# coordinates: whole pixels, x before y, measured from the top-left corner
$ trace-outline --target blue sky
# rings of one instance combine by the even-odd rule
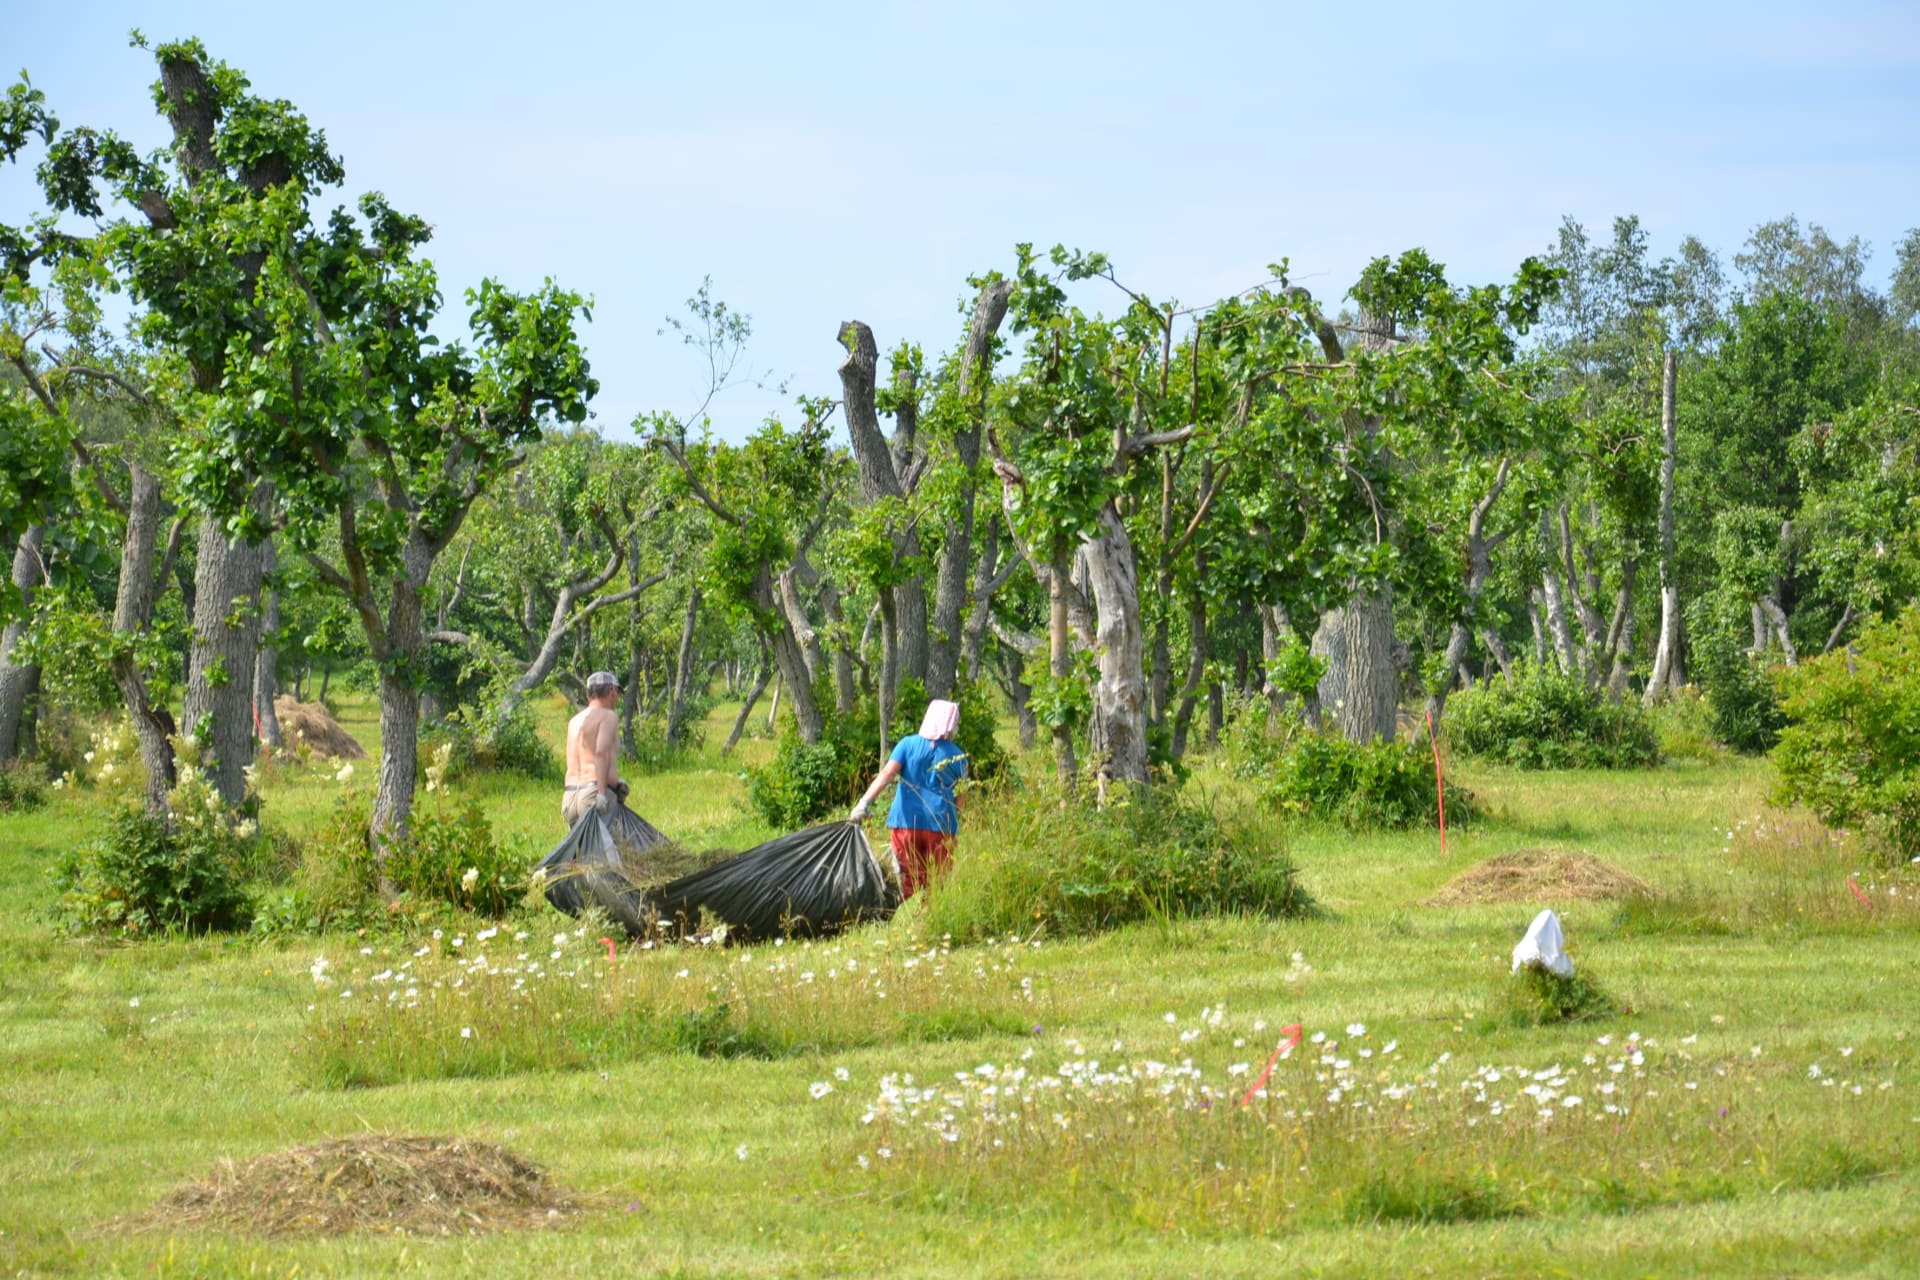
[[[966,276],[1010,265],[1016,241],[1105,249],[1133,287],[1195,303],[1253,283],[1278,258],[1322,298],[1339,298],[1369,257],[1424,246],[1464,282],[1504,278],[1570,214],[1602,230],[1617,213],[1639,213],[1661,253],[1692,232],[1730,256],[1755,223],[1790,213],[1873,243],[1870,277],[1884,283],[1897,237],[1920,222],[1920,6],[1913,3],[1508,5],[1136,4],[779,5],[127,3],[94,0],[82,6],[34,5],[8,18],[7,70],[24,65],[65,122],[110,126],[150,144],[163,137],[147,98],[152,62],[125,39],[136,25],[156,40],[196,33],[265,93],[299,104],[346,160],[349,193],[375,189],[436,225],[432,254],[451,298],[485,274],[524,288],[550,276],[597,299],[588,350],[603,384],[596,414],[614,436],[641,410],[690,410],[704,391],[705,366],[658,329],[702,280],[755,321],[748,362],[811,394],[838,394],[839,322],[867,320],[884,349],[905,337],[942,350],[955,340]],[[739,388],[714,405],[716,426],[736,438],[787,401],[772,391]],[[0,218],[30,207],[23,172],[0,170]]]

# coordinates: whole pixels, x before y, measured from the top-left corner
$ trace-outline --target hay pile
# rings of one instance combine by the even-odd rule
[[[1638,878],[1585,853],[1531,847],[1485,861],[1459,875],[1421,905],[1456,906],[1518,902],[1545,902],[1617,899],[1652,895],[1650,887]]]
[[[135,1227],[146,1229],[210,1228],[273,1237],[338,1235],[358,1231],[418,1235],[451,1235],[560,1224],[581,1204],[549,1183],[539,1168],[502,1147],[462,1139],[366,1135],[272,1153],[241,1162],[224,1159],[208,1179],[178,1188]]]
[[[322,702],[302,703],[283,693],[274,699],[274,713],[287,748],[295,751],[303,744],[316,755],[324,758],[350,760],[366,760],[367,754],[358,742],[344,730]]]

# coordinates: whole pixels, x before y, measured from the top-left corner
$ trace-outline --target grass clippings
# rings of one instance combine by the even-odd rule
[[[300,703],[290,696],[282,694],[274,699],[274,714],[289,750],[303,744],[317,757],[345,760],[363,760],[368,758],[365,749],[341,725],[323,702]]]
[[[224,1158],[208,1178],[176,1189],[134,1227],[141,1229],[209,1228],[274,1238],[362,1233],[449,1236],[558,1225],[582,1207],[579,1200],[551,1184],[539,1167],[503,1147],[457,1138],[368,1135],[293,1148],[240,1161]]]
[[[1450,881],[1421,905],[1431,906],[1464,906],[1518,902],[1632,899],[1652,898],[1653,892],[1644,881],[1588,854],[1541,847],[1524,849],[1482,862]]]

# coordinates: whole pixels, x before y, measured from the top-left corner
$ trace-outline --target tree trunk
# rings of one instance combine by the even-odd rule
[[[1798,652],[1789,630],[1788,618],[1778,601],[1773,595],[1763,596],[1756,607],[1767,629],[1778,640],[1788,666],[1798,666]]]
[[[262,743],[269,751],[279,751],[284,745],[274,708],[277,686],[278,647],[275,638],[281,626],[280,590],[266,581],[277,571],[277,551],[270,537],[262,546],[263,599],[260,644],[256,658],[254,677],[254,698],[255,716]]]
[[[730,754],[738,744],[754,705],[765,690],[772,676],[773,664],[763,649],[754,682],[747,693],[741,708],[722,747],[722,755]]]
[[[1625,692],[1631,669],[1635,630],[1634,591],[1639,561],[1638,556],[1628,556],[1622,566],[1622,575],[1614,612],[1608,630],[1608,650],[1610,665],[1606,686],[1612,696],[1619,697]]]
[[[395,844],[407,835],[417,782],[420,697],[416,681],[426,643],[422,594],[430,578],[434,551],[424,534],[414,529],[402,549],[400,571],[392,578],[391,599],[376,651],[381,663],[380,704],[381,759],[370,829],[383,894],[391,897],[394,889],[385,872],[385,859]]]
[[[1097,640],[1094,653],[1099,677],[1095,687],[1091,748],[1100,780],[1142,784],[1148,782],[1147,693],[1143,659],[1145,637],[1133,548],[1118,513],[1110,503],[1100,513],[1100,533],[1084,546],[1084,557],[1096,606]]]
[[[1343,607],[1324,614],[1312,642],[1311,651],[1328,660],[1328,668],[1317,689],[1323,714],[1330,707],[1336,727],[1353,743],[1393,739],[1397,728],[1398,672],[1393,659],[1393,611],[1390,593],[1384,588],[1371,595],[1357,594]]]
[[[0,631],[0,764],[12,761],[21,746],[21,729],[27,704],[38,683],[39,670],[36,665],[15,664],[11,659],[25,631],[35,588],[41,580],[41,548],[44,542],[45,526],[35,524],[27,530],[17,544],[11,567],[11,581],[20,599],[21,616]]]
[[[754,603],[770,629],[769,639],[787,694],[791,701],[797,731],[804,743],[818,743],[824,730],[824,718],[813,695],[811,672],[804,652],[786,613],[782,610],[773,573],[763,564],[757,573],[753,586]]]
[[[1023,751],[1032,751],[1037,740],[1037,725],[1031,704],[1031,688],[1024,679],[1025,654],[1002,644],[999,648],[1001,661],[1000,665],[1006,678],[1008,700],[1015,714],[1019,745]]]
[[[1007,310],[1012,291],[1011,281],[996,281],[985,285],[977,296],[958,375],[957,395],[964,415],[954,437],[961,470],[957,512],[945,531],[938,566],[926,682],[931,698],[952,699],[963,664],[962,617],[966,602],[977,497],[974,476],[979,464],[985,398],[992,371],[991,360],[993,341]],[[994,572],[984,553],[976,582],[985,582]],[[977,667],[978,645],[974,642],[972,664]],[[990,523],[987,537],[994,537],[994,526]]]
[[[960,664],[960,677],[970,683],[978,678],[986,635],[991,621],[993,597],[1003,579],[999,578],[999,520],[989,519],[983,537],[973,602],[966,619]]]
[[[1542,550],[1546,553],[1547,562],[1543,568],[1541,589],[1547,632],[1561,668],[1565,673],[1584,678],[1586,673],[1580,661],[1579,650],[1574,641],[1566,608],[1563,586],[1549,532],[1548,515],[1543,511],[1541,515]]]
[[[200,522],[195,600],[184,707],[187,731],[199,742],[205,774],[229,808],[239,808],[246,797],[245,769],[254,759],[254,684],[259,646],[263,545],[226,537],[217,521],[208,516]],[[256,490],[255,503],[267,501],[264,485]]]
[[[894,466],[891,450],[879,426],[874,400],[877,348],[870,328],[862,322],[849,321],[842,324],[839,337],[849,353],[839,370],[843,385],[843,402],[863,493],[869,503],[892,499],[904,501],[905,492]],[[898,632],[897,641],[902,676],[926,682],[930,657],[926,593],[922,580],[916,575],[892,587]],[[910,526],[896,537],[896,556],[909,562],[920,557],[919,533]]]
[[[1171,742],[1171,755],[1177,760],[1184,758],[1192,718],[1204,678],[1206,665],[1209,655],[1206,605],[1197,582],[1189,600],[1190,659],[1187,677],[1181,692],[1178,709],[1175,714]]]
[[[1049,594],[1049,641],[1050,677],[1055,684],[1054,699],[1057,706],[1065,686],[1073,674],[1067,601],[1072,554],[1067,544],[1063,540],[1055,546],[1049,562],[1048,586]],[[1059,780],[1064,787],[1071,788],[1077,774],[1072,725],[1063,722],[1053,725],[1052,732]]]
[[[146,776],[144,803],[148,815],[164,815],[168,809],[168,795],[176,781],[174,754],[169,740],[176,731],[172,717],[164,706],[154,707],[133,650],[137,637],[148,629],[156,595],[155,564],[161,499],[158,479],[137,462],[130,466],[130,493],[113,624],[113,648],[109,666],[134,730]]]
[[[890,734],[900,673],[899,633],[897,615],[897,601],[889,593],[882,591],[880,595],[881,659],[876,702],[879,726],[879,758],[883,761],[889,758],[891,747]]]
[[[675,676],[669,707],[666,741],[667,747],[678,747],[682,742],[687,699],[693,679],[694,645],[701,601],[701,589],[696,585],[690,591],[677,657]]]

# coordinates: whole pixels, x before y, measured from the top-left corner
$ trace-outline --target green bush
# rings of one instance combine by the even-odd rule
[[[1504,1027],[1535,1027],[1609,1019],[1620,1013],[1620,1004],[1583,970],[1564,978],[1536,965],[1528,965],[1502,979],[1483,1029],[1491,1031]]]
[[[1704,692],[1714,736],[1733,750],[1747,754],[1762,754],[1772,749],[1787,721],[1770,669],[1747,651],[1748,636],[1741,629],[1745,616],[1719,595],[1703,596],[1687,613],[1692,660],[1692,674]]]
[[[247,900],[236,873],[239,840],[225,827],[186,828],[166,817],[153,817],[131,807],[118,813],[107,835],[65,853],[56,860],[52,874],[57,893],[53,915],[63,932],[138,935],[175,930],[201,931],[239,927],[247,922]]]
[[[1781,801],[1804,803],[1828,824],[1860,829],[1891,859],[1920,861],[1920,607],[1909,607],[1893,621],[1877,623],[1863,630],[1852,653],[1832,652],[1781,674],[1785,713],[1789,720],[1773,753]]]
[[[1438,824],[1438,796],[1431,749],[1422,744],[1398,741],[1352,742],[1337,733],[1301,732],[1294,735],[1268,771],[1265,796],[1283,812],[1314,819],[1336,822],[1351,830],[1392,829]],[[1446,792],[1448,823],[1461,825],[1475,818],[1478,809],[1469,790],[1454,784]]]
[[[539,735],[534,710],[524,698],[507,694],[481,710],[458,708],[423,738],[421,759],[428,760],[441,745],[450,746],[449,777],[489,773],[510,773],[542,781],[559,781],[564,772],[560,759]]]
[[[387,874],[399,890],[421,900],[444,903],[496,918],[504,915],[525,896],[530,861],[503,848],[476,800],[469,800],[461,810],[417,809],[412,816],[407,837],[393,848],[387,860]]]
[[[1306,914],[1313,900],[1299,884],[1275,816],[1252,808],[1222,808],[1210,798],[1193,798],[1171,788],[1122,789],[1103,810],[1076,799],[1065,803],[1050,789],[995,788],[964,814],[952,872],[925,894],[924,928],[932,935],[950,934],[957,941],[1042,929],[1056,933],[1083,934],[1150,919],[1236,913],[1280,917]]]
[[[42,808],[46,800],[46,786],[38,768],[24,761],[14,761],[0,768],[0,813],[28,812]]]
[[[1636,701],[1611,698],[1578,677],[1542,667],[1523,667],[1515,674],[1458,693],[1448,701],[1445,714],[1447,741],[1464,754],[1496,760],[1522,769],[1635,768],[1659,763],[1659,743],[1651,719]]]
[[[1649,711],[1662,759],[1710,761],[1724,757],[1726,749],[1716,733],[1711,708],[1695,686],[1687,686],[1669,699],[1658,704]]]
[[[883,763],[878,751],[878,712],[870,698],[846,716],[828,710],[820,742],[805,744],[791,728],[783,733],[771,763],[748,773],[748,801],[757,813],[778,830],[793,830],[840,814],[856,801]],[[969,781],[991,781],[1004,773],[1008,758],[996,738],[997,723],[990,692],[982,683],[962,687],[956,700],[962,710],[954,741],[967,755]],[[919,681],[902,680],[889,741],[894,742],[918,729],[930,699]]]

